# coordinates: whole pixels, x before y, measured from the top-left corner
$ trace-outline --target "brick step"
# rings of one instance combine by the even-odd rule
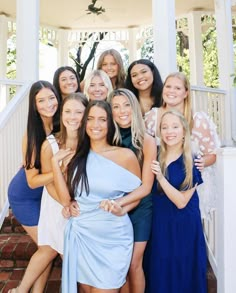
[[[22,279],[26,268],[30,259],[33,254],[37,249],[37,245],[33,241],[26,233],[21,225],[20,225],[12,214],[10,209],[9,216],[5,218],[4,222],[0,231],[0,293],[7,293],[10,288],[17,287]],[[45,293],[59,293],[61,284],[61,269],[62,261],[59,255],[55,260],[45,289]]]

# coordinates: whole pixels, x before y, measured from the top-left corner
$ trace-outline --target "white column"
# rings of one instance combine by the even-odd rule
[[[236,292],[236,280],[235,276],[236,268],[236,249],[235,214],[236,201],[235,182],[235,172],[234,172],[236,164],[236,148],[226,147],[228,148],[222,148],[218,151],[216,164],[218,177],[217,180],[218,197],[217,202],[217,252],[217,292],[222,293],[227,293]]]
[[[172,72],[177,70],[176,51],[176,38],[175,15],[175,0],[152,0],[153,21],[154,33],[154,61],[157,66],[159,70],[163,80],[165,79],[168,74]]]
[[[202,86],[204,85],[204,79],[203,74],[204,70],[203,65],[203,55],[202,38],[201,21],[201,17],[202,13],[200,12],[195,11],[188,14],[188,25],[189,31],[188,35],[189,39],[189,47],[190,69],[190,81],[191,85],[195,85]]]
[[[136,60],[137,60],[137,38],[136,38],[138,30],[136,29],[138,28],[130,28],[128,29],[129,37],[128,45],[129,55],[129,64]]]
[[[235,89],[233,89],[233,83],[231,75],[234,71],[234,59],[233,46],[232,27],[231,0],[215,0],[216,29],[217,31],[217,42],[218,56],[219,72],[220,88],[225,89],[228,93],[226,96],[224,112],[228,114],[225,117],[225,123],[224,128],[226,140],[224,143],[227,145],[232,145],[232,135],[236,142],[236,103],[235,101],[236,97],[235,93]]]
[[[6,68],[7,60],[7,48],[8,32],[7,17],[4,15],[0,15],[0,57],[0,79],[4,79],[6,78],[7,66]]]
[[[58,32],[58,67],[62,66],[66,66],[69,65],[69,54],[68,39],[68,30],[62,29],[61,28]]]
[[[17,79],[22,80],[30,80],[34,81],[38,79],[39,73],[39,0],[16,0],[17,7],[16,20],[16,25],[17,31],[16,36],[17,52],[16,56],[17,74]]]

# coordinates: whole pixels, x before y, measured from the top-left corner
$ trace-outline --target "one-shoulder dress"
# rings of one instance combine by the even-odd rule
[[[102,289],[109,289],[120,288],[125,282],[131,259],[133,247],[133,230],[131,222],[127,214],[120,217],[112,214],[103,210],[99,207],[100,202],[105,199],[115,199],[124,196],[124,194],[130,192],[139,186],[141,182],[139,178],[127,170],[108,159],[90,150],[87,160],[86,170],[89,184],[89,192],[88,196],[84,190],[79,197],[80,189],[80,184],[75,198],[80,206],[80,216],[70,218],[66,226],[65,233],[64,253],[63,258],[62,289],[62,293],[73,293],[77,292],[77,282]]]
[[[146,292],[151,293],[206,293],[206,275],[207,261],[205,241],[202,226],[199,205],[199,198],[196,190],[185,208],[179,210],[174,204],[164,193],[157,188],[156,183],[153,192],[153,213],[152,236],[149,248],[149,263],[147,283],[147,287]],[[182,154],[178,159],[170,164],[167,171],[168,175],[168,182],[178,190],[185,177],[183,158]],[[200,172],[193,166],[193,185],[202,183]]]
[[[8,198],[10,206],[12,210],[13,214],[19,223],[25,226],[36,226],[38,225],[40,209],[43,187],[33,189],[29,187],[26,176],[25,170],[22,166],[16,174],[12,179],[8,187]]]
[[[64,237],[64,231],[66,224],[68,220],[63,217],[62,212],[63,206],[51,196],[48,192],[46,187],[44,187],[43,192],[41,203],[40,216],[38,226],[38,246],[44,245],[48,245],[50,246],[59,253],[63,255]],[[47,139],[51,146],[53,154],[57,153],[59,149],[58,143],[53,135],[49,135]]]

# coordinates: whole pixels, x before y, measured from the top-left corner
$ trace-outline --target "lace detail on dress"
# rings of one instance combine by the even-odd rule
[[[160,145],[160,138],[156,135],[157,125],[158,114],[158,109],[157,107],[153,107],[149,112],[145,113],[144,120],[147,132],[149,134],[155,138],[156,140],[156,145]]]
[[[200,152],[202,155],[207,154],[214,154],[216,153],[216,149],[220,146],[220,143],[216,129],[216,125],[214,123],[206,113],[202,112],[196,112],[193,117],[194,123],[191,137],[194,142],[198,147]]]
[[[220,147],[220,141],[216,130],[216,126],[207,114],[203,112],[196,112],[193,117],[194,121],[194,125],[192,131],[192,140],[194,144],[197,148],[201,155],[208,154],[216,154],[216,149]],[[202,178],[205,183],[197,187],[198,191],[200,203],[200,209],[202,218],[210,219],[212,211],[216,210],[216,201],[218,194],[216,187],[216,175],[215,164],[207,167],[202,171]]]

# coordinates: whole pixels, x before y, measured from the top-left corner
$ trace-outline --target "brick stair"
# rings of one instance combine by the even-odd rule
[[[7,293],[8,290],[17,286],[21,280],[23,276],[28,263],[33,253],[37,250],[37,246],[32,240],[29,235],[27,235],[21,225],[19,224],[10,211],[9,216],[5,218],[3,225],[0,231],[0,293]],[[45,289],[45,293],[60,293],[61,277],[61,265],[62,263],[59,255],[54,261],[53,267],[51,272]]]

